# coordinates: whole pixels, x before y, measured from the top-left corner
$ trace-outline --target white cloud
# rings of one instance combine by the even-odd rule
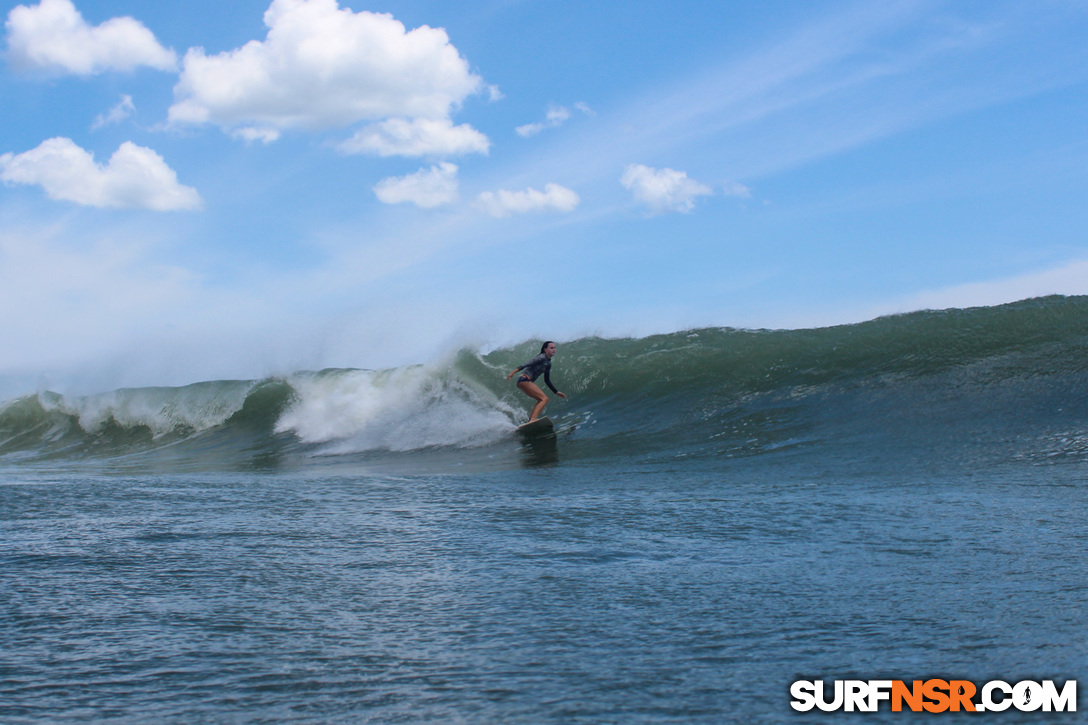
[[[451,203],[458,198],[457,166],[450,163],[442,163],[429,169],[422,169],[418,172],[401,177],[392,177],[384,179],[373,188],[380,201],[390,204],[410,202],[422,208],[432,208]]]
[[[107,125],[119,123],[130,117],[135,110],[135,107],[131,96],[127,95],[123,95],[121,101],[106,114],[99,114],[92,125],[92,130],[96,130]]]
[[[200,47],[188,50],[168,118],[174,122],[278,129],[343,127],[359,122],[398,117],[444,120],[468,96],[480,90],[483,80],[472,73],[444,30],[423,26],[409,31],[390,15],[340,9],[336,0],[274,0],[263,17],[269,33],[264,41],[253,41],[231,51],[209,56]]]
[[[179,184],[175,173],[156,152],[129,142],[122,143],[105,167],[95,163],[93,155],[75,144],[71,139],[58,137],[44,141],[39,147],[18,155],[8,153],[0,156],[0,180],[10,184],[40,185],[51,199],[72,202],[86,206],[116,208],[142,208],[161,211],[198,209],[202,202],[196,190]]]
[[[151,31],[132,17],[113,18],[97,26],[88,25],[70,0],[42,0],[38,6],[16,6],[9,14],[6,24],[8,35],[8,57],[14,65],[25,68],[67,72],[86,76],[109,70],[128,71],[143,66],[171,72],[177,68],[176,54],[160,45]]]
[[[562,212],[571,212],[580,204],[580,198],[574,191],[554,183],[548,183],[543,192],[532,188],[519,192],[504,190],[493,192],[485,192],[479,195],[477,203],[489,215],[499,218],[508,216],[513,213],[536,212],[550,210]]]
[[[557,127],[569,120],[572,114],[570,110],[561,106],[550,106],[548,110],[544,121],[520,126],[515,129],[516,133],[523,137],[530,137],[544,130]],[[575,104],[575,108],[587,115],[594,115],[593,111],[584,103],[580,102]]]
[[[723,192],[725,196],[737,197],[746,199],[751,198],[751,190],[746,186],[738,182],[726,181],[723,185]]]
[[[343,152],[351,154],[372,154],[385,157],[397,155],[415,157],[461,155],[471,153],[488,154],[490,143],[486,136],[467,125],[453,126],[449,119],[416,119],[394,118],[362,128],[350,139],[337,147]]]
[[[713,193],[710,188],[688,177],[686,173],[668,168],[656,169],[639,164],[632,164],[627,166],[621,178],[621,184],[633,193],[636,200],[648,207],[652,213],[657,214],[670,211],[683,212],[691,211],[698,196],[709,195]]]
[[[231,132],[232,138],[239,138],[248,143],[259,141],[267,145],[273,142],[279,138],[281,134],[278,130],[271,128],[249,127],[242,127]]]
[[[528,137],[536,134],[543,130],[550,128],[557,127],[570,118],[570,110],[563,107],[550,107],[547,112],[545,120],[542,122],[533,123],[520,126],[515,129],[516,133],[523,137]]]

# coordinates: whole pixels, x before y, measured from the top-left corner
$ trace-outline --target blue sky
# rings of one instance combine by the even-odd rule
[[[851,322],[913,309],[994,304],[1047,293],[1088,294],[1088,6],[1081,2],[631,2],[432,2],[44,0],[0,3],[5,22],[0,77],[0,396],[40,387],[79,390],[253,377],[328,366],[381,367],[434,360],[464,344],[492,346],[536,338],[639,335],[701,326],[798,327]]]

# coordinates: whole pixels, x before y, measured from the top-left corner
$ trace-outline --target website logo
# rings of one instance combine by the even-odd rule
[[[797,680],[790,686],[791,706],[796,711],[807,712],[817,709],[826,712],[877,712],[885,704],[894,712],[1002,712],[1012,708],[1021,712],[1075,712],[1077,702],[1077,682],[1069,679],[1060,686],[1053,680],[1032,681],[1026,680],[1012,684],[997,679],[979,686],[967,680],[926,679],[909,681],[899,680],[836,680],[829,684],[821,680]]]

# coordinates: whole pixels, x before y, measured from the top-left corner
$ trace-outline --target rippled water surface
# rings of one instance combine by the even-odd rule
[[[459,475],[382,476],[320,472],[92,475],[73,470],[8,470],[1,475],[0,716],[4,721],[233,722],[798,722],[789,705],[789,684],[797,678],[954,676],[974,680],[1085,677],[1088,566],[1085,489],[1081,464],[992,466],[984,475],[929,470],[925,463],[879,471],[826,458],[781,456],[777,461],[577,463]],[[899,722],[910,717],[886,712],[866,720]]]

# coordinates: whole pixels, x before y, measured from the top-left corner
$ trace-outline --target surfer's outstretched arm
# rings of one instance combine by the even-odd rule
[[[545,370],[544,377],[545,384],[557,395],[565,400],[567,397],[564,393],[560,392],[553,384],[550,379],[550,368]]]

